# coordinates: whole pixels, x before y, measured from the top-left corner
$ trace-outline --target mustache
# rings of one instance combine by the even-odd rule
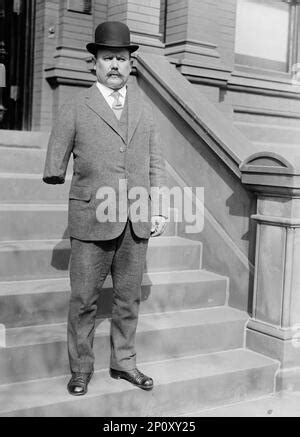
[[[117,76],[121,76],[119,77],[123,76],[117,71],[112,71],[108,73],[108,76],[116,75]]]

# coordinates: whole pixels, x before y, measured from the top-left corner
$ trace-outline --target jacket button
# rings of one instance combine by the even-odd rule
[[[125,152],[125,148],[121,146],[120,148],[120,152]]]

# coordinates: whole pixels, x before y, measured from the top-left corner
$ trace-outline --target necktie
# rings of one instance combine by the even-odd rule
[[[121,95],[118,91],[114,91],[111,95],[114,99],[114,101],[112,105],[112,108],[117,118],[120,119],[122,112],[123,108],[122,104],[120,100]]]

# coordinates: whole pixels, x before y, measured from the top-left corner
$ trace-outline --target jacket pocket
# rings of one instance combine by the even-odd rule
[[[91,198],[92,192],[90,188],[89,187],[77,186],[75,185],[71,187],[69,195],[69,199],[74,199],[78,200],[89,201]]]

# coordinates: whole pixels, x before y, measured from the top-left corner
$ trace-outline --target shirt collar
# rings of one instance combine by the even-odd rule
[[[102,84],[98,81],[97,82],[97,86],[105,98],[109,97],[115,90],[112,89]],[[128,85],[125,85],[120,89],[117,91],[121,94],[121,98],[122,96],[124,100],[126,96],[127,86]]]

